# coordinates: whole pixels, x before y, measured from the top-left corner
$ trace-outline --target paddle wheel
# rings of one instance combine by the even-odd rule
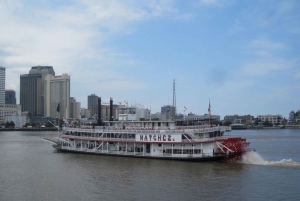
[[[228,156],[224,157],[224,160],[228,162],[232,162],[239,161],[241,158],[243,153],[249,149],[250,142],[246,142],[246,139],[238,138],[229,138],[220,143],[217,144],[219,148],[218,149],[219,152],[230,154]]]

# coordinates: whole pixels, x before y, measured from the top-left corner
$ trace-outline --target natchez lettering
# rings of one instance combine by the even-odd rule
[[[140,141],[172,141],[171,139],[171,135],[140,135]]]

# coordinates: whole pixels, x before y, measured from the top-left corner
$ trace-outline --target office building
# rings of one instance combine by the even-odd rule
[[[255,120],[254,121],[254,116],[247,114],[249,115],[243,115],[243,116],[235,114],[233,115],[228,115],[224,116],[224,122],[230,122],[234,124],[238,123],[245,124],[253,124]]]
[[[5,104],[14,104],[15,106],[16,102],[16,94],[14,90],[5,90]]]
[[[282,115],[274,115],[268,114],[270,115],[259,115],[257,116],[257,120],[262,123],[265,123],[263,122],[268,121],[273,124],[281,124],[283,119]]]
[[[42,76],[39,74],[23,74],[25,75],[20,75],[20,104],[22,107],[22,112],[28,112],[32,115],[34,116],[38,116],[42,115],[41,97],[42,81]]]
[[[68,74],[64,74],[59,76],[55,76],[48,74],[45,77],[44,85],[45,93],[45,108],[44,112],[45,116],[51,117],[54,118],[69,119],[70,115],[69,116],[70,106],[70,77]]]
[[[45,112],[44,105],[45,102],[44,97],[45,92],[44,87],[45,83],[44,85],[45,76],[49,74],[54,76],[56,74],[55,73],[52,66],[33,66],[29,72],[29,74],[25,74],[20,76],[20,103],[22,106],[22,112],[26,111],[30,112],[31,115],[38,116],[44,116],[44,110]]]
[[[76,102],[76,99],[73,97],[71,97],[70,100],[70,119],[79,119],[80,121],[81,117],[81,104],[80,102]]]
[[[17,114],[18,113],[14,113],[14,114],[7,116],[5,116],[5,122],[14,122],[15,126],[15,128],[19,128],[24,126],[26,123],[26,116],[22,116]]]
[[[191,121],[211,121],[209,120],[214,121],[220,121],[220,115],[210,115],[206,114],[202,115],[198,115],[191,113],[188,114],[188,115],[184,117],[184,120]]]
[[[94,94],[92,94],[88,96],[88,110],[90,110],[90,116],[92,117],[96,117],[98,112],[98,96]]]
[[[176,107],[175,107],[171,105],[168,105],[161,107],[161,120],[175,120],[176,116]]]
[[[5,104],[5,69],[4,67],[0,67],[0,104]]]
[[[6,116],[19,115],[21,114],[21,107],[20,105],[4,104],[0,104],[0,122],[1,124],[5,123],[5,118]]]

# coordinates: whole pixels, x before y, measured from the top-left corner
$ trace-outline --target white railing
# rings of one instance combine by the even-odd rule
[[[207,127],[203,128],[203,127],[190,126],[188,127],[176,127],[176,129],[152,129],[154,130],[141,129],[134,127],[132,127],[124,129],[118,129],[111,127],[110,127],[103,129],[88,129],[78,128],[64,127],[63,131],[75,132],[102,133],[126,133],[130,134],[137,133],[183,133],[181,132],[190,133],[203,133],[219,131],[223,132],[232,130],[231,129],[231,127],[224,126],[212,127]]]
[[[106,137],[102,137],[101,139],[97,137],[78,136],[69,135],[63,135],[62,138],[69,138],[79,140],[96,141],[104,141],[121,142],[132,142],[132,143],[136,142],[140,142],[141,141],[136,141],[135,138],[122,138]],[[198,138],[188,139],[182,139],[181,142],[209,142],[219,140],[223,140],[228,139],[228,136],[221,136],[219,137],[206,138],[202,138],[196,139]],[[171,144],[175,142],[169,142],[165,141],[167,142],[163,142],[161,143]]]

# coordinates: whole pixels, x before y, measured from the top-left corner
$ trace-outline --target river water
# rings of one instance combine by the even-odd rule
[[[246,154],[241,163],[229,163],[209,162],[201,163],[128,158],[105,156],[98,156],[56,152],[49,143],[40,139],[44,137],[56,137],[58,132],[0,132],[0,201],[14,200],[115,200],[223,200],[300,200],[300,130],[282,129],[284,130],[247,130],[230,132],[230,136],[241,136],[246,138],[257,151]]]

